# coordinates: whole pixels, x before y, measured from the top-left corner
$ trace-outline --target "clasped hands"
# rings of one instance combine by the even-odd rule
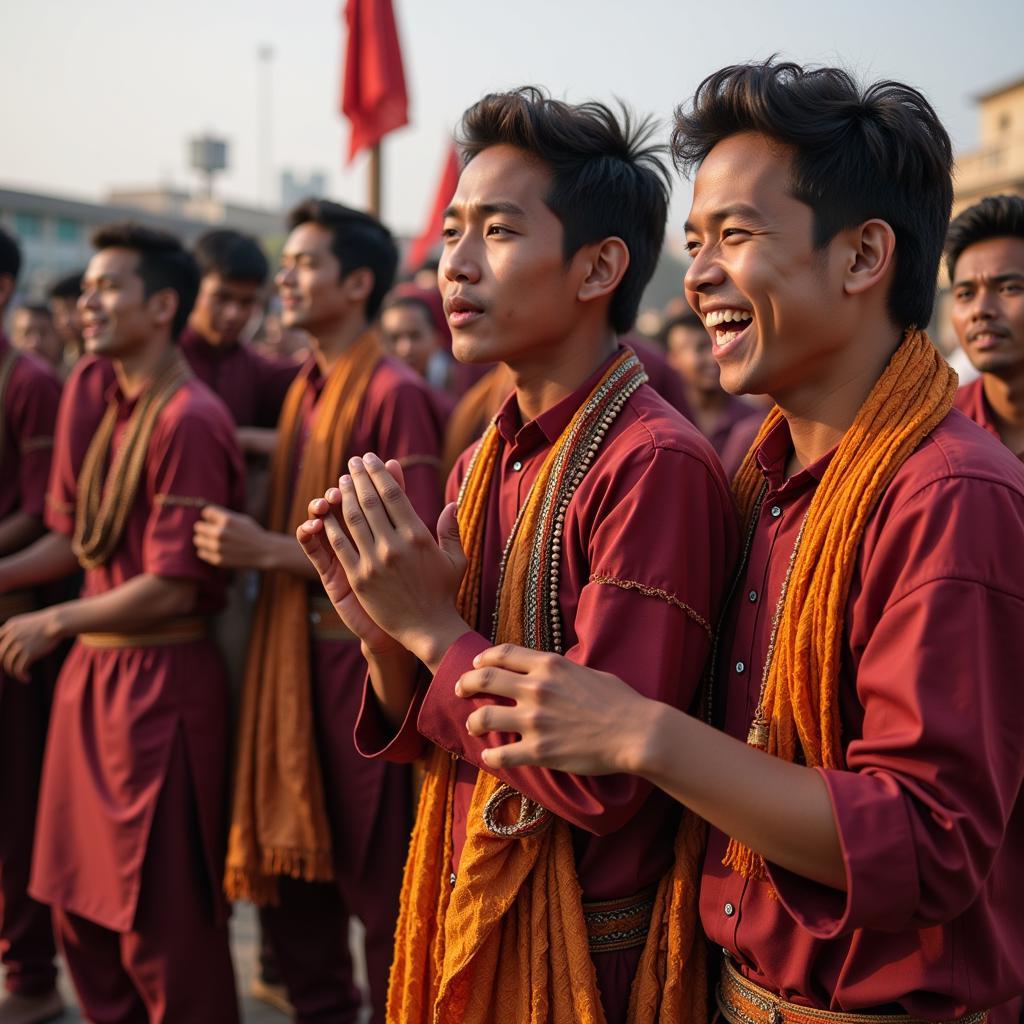
[[[366,656],[385,660],[404,647],[435,673],[447,649],[471,628],[456,611],[455,600],[466,566],[453,502],[445,507],[438,521],[436,542],[407,499],[400,464],[369,455],[351,460],[338,485],[308,504],[309,519],[297,528],[296,537],[319,575],[328,596],[344,624],[361,639]],[[465,698],[491,698],[467,709],[466,729],[473,736],[496,732],[519,734],[519,741],[483,751],[483,762],[496,769],[521,765],[541,765],[584,774],[600,774],[624,770],[614,753],[621,748],[623,733],[640,715],[623,717],[627,706],[646,702],[621,680],[554,655],[505,644],[482,653],[458,682],[455,693]]]

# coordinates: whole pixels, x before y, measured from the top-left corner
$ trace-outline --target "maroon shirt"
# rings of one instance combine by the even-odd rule
[[[1000,1005],[1024,989],[1024,802],[1024,701],[1020,696],[1024,654],[1024,468],[960,413],[953,410],[897,472],[868,523],[857,557],[843,635],[840,711],[847,770],[821,770],[839,833],[848,891],[836,891],[769,864],[770,882],[745,880],[722,865],[727,839],[712,829],[701,887],[701,915],[709,939],[730,952],[748,978],[792,1001],[843,1012],[871,1008],[941,1020]],[[799,526],[833,453],[787,480],[784,473],[792,444],[784,419],[763,441],[757,456],[768,485],[744,573],[724,622],[717,685],[727,733],[745,739],[758,699],[771,622]]]
[[[958,389],[955,400],[955,406],[977,424],[981,426],[1004,445],[994,413],[985,395],[983,384],[984,377],[982,376]],[[1020,460],[1024,462],[1024,450],[1015,453]]]
[[[57,682],[42,780],[31,891],[36,899],[65,909],[114,930],[128,931],[134,918],[149,830],[178,732],[184,740],[213,897],[222,913],[220,891],[226,806],[228,693],[222,661],[210,640],[200,641],[151,647],[95,648],[75,643]],[[200,585],[196,613],[211,613],[222,605],[222,573],[198,558],[193,545],[193,527],[205,503],[241,507],[243,470],[231,420],[223,404],[201,382],[189,380],[160,412],[148,447],[143,478],[122,539],[108,563],[85,573],[83,596],[105,593],[143,573],[193,581]],[[66,385],[59,412],[46,520],[51,531],[73,533],[78,477],[87,444],[110,399],[119,405],[113,450],[121,443],[134,401],[123,398],[108,361],[86,356],[77,364]]]
[[[706,439],[646,385],[627,400],[566,512],[559,594],[567,656],[574,661],[618,675],[644,695],[685,709],[692,703],[710,648],[710,635],[679,606],[684,604],[706,622],[714,622],[737,548],[734,506],[722,471]],[[634,775],[588,777],[534,768],[513,768],[493,774],[571,823],[579,878],[586,901],[627,897],[658,881],[671,864],[679,808],[667,795]],[[421,690],[393,739],[368,688],[355,738],[363,754],[402,760],[417,757],[430,740],[458,755],[453,831],[455,871],[465,841],[467,813],[483,750],[502,741],[492,736],[474,738],[465,731],[466,717],[485,700],[456,698],[453,687],[477,654],[492,645],[489,634],[470,630],[450,648],[432,681]],[[491,490],[484,537],[480,622],[490,624],[495,603],[501,554],[517,515],[548,451],[607,368],[608,363],[578,390],[534,420],[523,425],[514,393],[497,414],[503,445]],[[627,993],[639,950],[600,956],[602,992],[611,985]],[[631,581],[671,596],[671,600],[590,580],[593,574]],[[472,451],[465,452],[448,479],[448,499],[455,498]]]
[[[268,359],[247,345],[214,346],[192,328],[186,328],[179,340],[182,351],[196,376],[222,399],[227,406],[237,426],[272,429],[276,426],[286,392],[299,370],[299,364],[289,361]]]
[[[54,431],[61,388],[60,381],[49,367],[30,355],[22,354],[17,358],[8,381],[0,414],[4,417],[3,448],[0,452],[0,519],[4,519],[18,512],[42,519],[53,446]],[[11,346],[4,334],[0,331],[0,362],[11,350]]]

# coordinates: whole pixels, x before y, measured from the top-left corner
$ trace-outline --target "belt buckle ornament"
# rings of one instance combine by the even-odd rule
[[[553,816],[550,812],[534,801],[527,798],[512,787],[503,783],[488,800],[483,811],[484,825],[492,835],[504,838],[524,838],[538,833],[550,826]],[[505,803],[512,798],[518,798],[520,803],[518,820],[510,825],[497,820],[497,811]]]

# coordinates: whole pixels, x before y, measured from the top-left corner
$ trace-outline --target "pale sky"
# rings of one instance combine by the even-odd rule
[[[622,98],[637,111],[655,114],[667,124],[674,105],[687,99],[704,76],[721,66],[778,52],[804,63],[839,63],[866,79],[895,78],[922,88],[943,118],[958,149],[972,147],[978,138],[973,95],[1024,73],[1024,5],[1017,0],[907,2],[903,0],[860,0],[842,5],[821,0],[717,0],[713,3],[672,0],[395,0],[411,102],[411,124],[385,142],[385,219],[400,233],[417,233],[436,185],[447,136],[463,109],[485,92],[530,82],[570,100]],[[280,169],[326,171],[332,197],[361,206],[365,201],[365,166],[343,164],[348,128],[337,113],[343,34],[340,0],[180,0],[159,5],[138,0],[5,0],[0,18],[0,185],[98,200],[111,186],[195,185],[187,160],[186,139],[205,130],[225,136],[231,143],[231,167],[217,182],[222,197],[251,203],[260,201],[258,47],[273,47],[271,112],[274,198]],[[678,184],[668,236],[677,248],[689,190]]]

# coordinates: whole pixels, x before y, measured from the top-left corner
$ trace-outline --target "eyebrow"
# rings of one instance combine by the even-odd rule
[[[992,283],[998,285],[1010,281],[1017,281],[1024,280],[1024,271],[1013,271],[1002,274],[987,279]],[[961,279],[954,282],[953,288],[958,288],[963,286],[976,284],[979,279],[978,277]]]
[[[720,222],[732,218],[737,218],[761,222],[763,219],[760,212],[750,205],[742,203],[737,203],[725,207],[710,214],[707,219],[712,222]],[[687,220],[684,225],[684,230],[696,232],[696,228],[691,221]]]
[[[468,208],[473,212],[484,215],[502,214],[522,217],[526,216],[526,211],[515,202],[504,200],[492,201],[494,202],[471,204],[464,206],[449,205],[443,213],[442,218],[457,217]]]

